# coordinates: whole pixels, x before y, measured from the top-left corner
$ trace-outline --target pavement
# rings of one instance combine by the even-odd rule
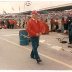
[[[63,38],[64,36],[64,35],[57,33],[53,32],[48,34],[49,35],[42,35],[40,38],[40,44],[38,50],[39,50],[39,54],[42,60],[42,63],[41,64],[37,64],[36,62],[37,61],[30,58],[30,54],[32,46],[31,47],[31,43],[30,41],[29,45],[25,46],[21,46],[20,44],[19,37],[19,31],[22,29],[1,29],[0,32],[0,69],[3,70],[1,69],[6,70],[72,70],[72,52],[71,54],[72,49],[71,48],[67,48],[67,44],[68,46],[67,42],[66,44],[61,44],[58,40],[57,38]],[[67,35],[65,40],[69,41],[68,40],[68,38]]]
[[[62,34],[62,33],[51,32],[49,34],[43,35],[40,37],[40,43],[47,45],[48,47],[56,50],[63,50],[64,51],[72,52],[72,48],[68,48],[68,43],[70,42],[68,41],[68,35]],[[6,32],[6,34],[4,34],[4,32],[2,32],[3,34],[1,34],[1,36],[7,37],[7,36],[16,36],[16,35],[19,35],[19,32],[18,31],[23,29],[18,29],[18,30],[16,29],[15,32],[13,31],[13,33],[11,32],[12,30],[7,30],[8,31],[8,33]],[[67,41],[68,42],[63,44],[63,43],[60,43],[60,40],[59,39],[63,40],[63,41]],[[9,32],[11,32],[11,34],[8,34]],[[2,30],[3,31],[3,30]],[[5,31],[5,30],[4,30]]]
[[[68,35],[62,34],[63,33],[50,32],[49,34],[41,36],[41,40],[39,41],[43,44],[46,44],[48,47],[53,49],[58,50],[66,51],[71,53],[72,52],[72,48],[68,48],[68,43],[69,43],[68,39]],[[67,43],[61,43],[60,40],[65,41],[67,41]]]

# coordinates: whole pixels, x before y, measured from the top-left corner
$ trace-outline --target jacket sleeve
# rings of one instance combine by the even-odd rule
[[[30,21],[28,21],[27,24],[27,28],[26,29],[29,35],[33,36],[37,34],[32,30],[32,25]]]
[[[43,22],[40,22],[40,29],[41,33],[44,33],[45,31],[45,26]]]

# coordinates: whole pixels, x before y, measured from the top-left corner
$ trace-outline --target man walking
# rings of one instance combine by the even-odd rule
[[[32,11],[32,16],[29,20],[27,24],[27,31],[30,37],[31,37],[32,47],[31,56],[30,54],[31,58],[36,59],[37,63],[39,63],[43,60],[41,60],[37,50],[39,45],[39,38],[42,32],[43,28],[42,21],[41,23],[38,19],[38,15],[37,11]]]

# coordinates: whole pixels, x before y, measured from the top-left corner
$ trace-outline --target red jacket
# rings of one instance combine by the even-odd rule
[[[17,24],[17,21],[15,20],[13,20],[14,24]]]
[[[46,23],[44,24],[45,28],[45,33],[49,33],[49,27]]]
[[[44,28],[43,23],[41,21],[37,20],[31,18],[28,22],[27,25],[27,31],[30,37],[36,36],[36,33],[42,33]]]
[[[9,22],[10,24],[14,24],[14,21],[10,19]]]

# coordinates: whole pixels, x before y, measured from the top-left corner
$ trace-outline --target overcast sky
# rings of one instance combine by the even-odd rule
[[[3,9],[4,10],[8,13],[16,13],[30,10],[36,10],[44,8],[56,6],[65,4],[70,3],[72,3],[72,1],[31,1],[31,5],[29,6],[24,5],[26,1],[9,1],[11,2],[7,1],[5,2],[0,2],[0,13],[3,13]],[[20,12],[19,10],[20,8]]]

